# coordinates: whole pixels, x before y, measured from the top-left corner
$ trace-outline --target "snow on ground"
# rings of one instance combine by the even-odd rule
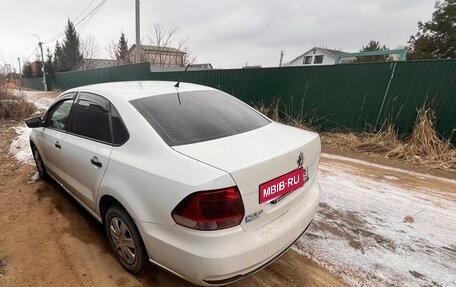
[[[456,286],[456,201],[453,195],[439,196],[419,187],[405,189],[398,184],[401,172],[422,179],[436,180],[449,184],[456,184],[456,180],[445,179],[422,173],[413,172],[333,155],[323,154],[319,174],[322,191],[322,199],[319,211],[307,232],[293,248],[299,252],[315,261],[332,272],[340,276],[348,283],[353,286]],[[10,151],[18,160],[30,164],[34,164],[28,141],[30,130],[24,124],[15,128],[18,136],[11,144]],[[53,101],[53,97],[41,92],[26,92],[25,96],[40,109],[45,108]],[[361,176],[353,164],[363,165],[390,172],[395,175],[387,174],[380,178]]]
[[[29,138],[31,131],[24,123],[19,126],[15,127],[16,132],[17,136],[12,142],[10,146],[9,153],[14,156],[17,160],[26,164],[34,165],[34,161],[30,147]]]
[[[456,204],[454,195],[438,196],[420,188],[404,189],[398,183],[402,170],[395,170],[397,176],[386,175],[382,178],[361,176],[352,165],[353,159],[338,157],[339,161],[323,160],[320,166],[319,174],[322,191],[322,197],[319,211],[307,232],[293,248],[341,277],[352,286],[456,286]],[[441,179],[429,175],[404,171],[418,177],[431,177],[435,180]],[[376,168],[388,170],[395,169],[377,165]],[[357,162],[368,166],[373,164],[357,160]],[[456,181],[442,178],[443,183]],[[335,157],[323,154],[323,159]]]
[[[27,101],[32,103],[40,110],[47,110],[47,109],[55,99],[55,94],[51,92],[37,91],[23,91],[16,89],[12,90],[11,91],[17,96],[23,96],[25,97]]]

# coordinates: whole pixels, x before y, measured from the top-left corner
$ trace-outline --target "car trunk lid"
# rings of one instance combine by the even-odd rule
[[[305,193],[306,189],[315,178],[320,154],[320,140],[318,134],[273,122],[268,125],[258,129],[236,135],[209,141],[172,147],[177,151],[196,160],[203,162],[229,173],[236,183],[242,195],[245,211],[245,217],[241,225],[246,230],[256,230],[268,224],[285,213],[296,204]],[[284,193],[284,188],[279,192],[281,182],[285,182],[291,179],[296,185],[291,185],[288,193]],[[297,183],[298,179],[303,184]]]

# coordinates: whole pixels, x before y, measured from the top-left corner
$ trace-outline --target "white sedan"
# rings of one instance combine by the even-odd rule
[[[263,268],[283,254],[306,230],[318,208],[320,195],[317,173],[321,147],[318,134],[274,122],[239,100],[219,90],[195,84],[149,81],[96,84],[68,90],[56,99],[42,119],[38,117],[27,120],[28,127],[34,128],[29,139],[39,174],[43,178],[52,177],[91,214],[106,226],[107,236],[119,261],[125,269],[134,274],[141,272],[149,261],[198,285],[222,285],[238,280]]]

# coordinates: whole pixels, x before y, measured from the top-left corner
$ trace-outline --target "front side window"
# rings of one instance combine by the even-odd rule
[[[56,129],[61,130],[65,130],[68,124],[69,117],[71,108],[73,103],[73,99],[67,99],[69,100],[64,100],[54,105],[47,116],[47,119],[45,123],[45,127],[53,128]]]
[[[311,64],[312,62],[312,56],[305,56],[303,62],[303,64]]]
[[[173,146],[195,143],[224,137],[242,133],[262,127],[271,122],[252,108],[229,95],[220,91],[214,90],[208,91],[196,91],[153,96],[132,101],[132,104],[151,125],[168,145]]]
[[[73,133],[99,141],[111,143],[112,142],[109,111],[109,102],[103,98],[93,94],[85,93],[81,93],[77,102],[71,131]]]
[[[319,56],[315,56],[314,60],[314,64],[319,64],[323,63],[323,59],[324,55],[317,55]]]

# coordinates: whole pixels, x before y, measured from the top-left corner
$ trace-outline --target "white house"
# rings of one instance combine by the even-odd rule
[[[325,65],[331,65],[335,64],[336,55],[340,54],[347,53],[342,51],[317,47],[314,47],[305,53],[299,56],[285,65],[290,66]],[[351,58],[343,58],[344,62],[349,62],[357,58],[353,57]]]
[[[150,62],[151,67],[182,67],[185,65],[186,55],[187,53],[175,48],[170,47],[147,45],[140,45],[140,62]],[[128,58],[130,62],[134,63],[136,54],[136,44],[133,44],[128,51]]]

